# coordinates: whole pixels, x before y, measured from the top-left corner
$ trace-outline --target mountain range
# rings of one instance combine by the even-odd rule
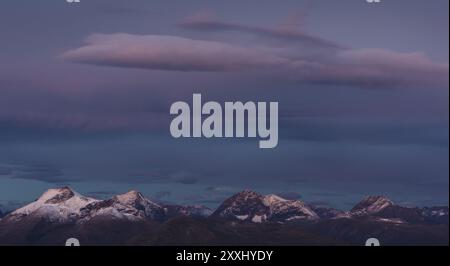
[[[85,245],[214,245],[218,244],[231,245],[259,245],[362,245],[367,238],[378,237],[382,243],[389,245],[448,245],[448,207],[428,207],[424,208],[399,206],[384,196],[368,196],[358,203],[349,211],[343,211],[324,206],[311,205],[299,200],[289,200],[273,194],[264,195],[248,190],[238,193],[227,199],[214,211],[202,205],[187,206],[163,204],[149,200],[136,190],[104,200],[100,200],[84,196],[67,187],[48,190],[35,201],[4,216],[0,221],[0,245],[62,245],[68,237],[76,237]]]

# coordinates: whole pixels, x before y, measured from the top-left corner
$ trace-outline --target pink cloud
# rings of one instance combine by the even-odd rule
[[[152,35],[110,34],[95,34],[90,36],[82,47],[65,52],[61,58],[76,62],[99,65],[172,71],[229,71],[266,70],[261,72],[262,76],[270,75],[305,83],[320,83],[336,85],[346,85],[364,87],[374,87],[437,86],[448,86],[448,64],[434,62],[421,53],[401,53],[383,49],[340,49],[326,55],[317,55],[309,52],[307,47],[292,47],[280,50],[274,47],[257,44],[252,47],[247,47],[220,42],[212,41],[195,40],[181,37]]]
[[[171,36],[153,35],[109,34],[95,34],[87,38],[85,45],[79,48],[65,52],[62,56],[62,58],[76,62],[124,67],[165,70],[184,71],[231,71],[267,67],[271,67],[282,64],[286,64],[287,60],[272,54],[267,54],[257,50],[219,42],[196,40],[180,37]]]
[[[318,61],[307,64],[303,63],[298,64],[298,70],[302,73],[302,69],[307,69],[309,74],[301,77],[301,79],[326,83],[342,84],[347,85],[351,84],[363,86],[391,86],[395,87],[404,85],[413,86],[441,86],[449,83],[448,74],[449,68],[448,64],[434,62],[421,53],[400,53],[384,49],[349,49],[338,52],[334,57],[330,58],[326,61]]]

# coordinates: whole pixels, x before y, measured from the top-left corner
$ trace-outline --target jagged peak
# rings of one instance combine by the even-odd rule
[[[136,190],[132,190],[123,194],[117,195],[113,198],[116,200],[120,203],[125,205],[134,206],[137,204],[142,205],[150,205],[156,207],[160,207],[160,205],[152,201],[147,198],[140,192]]]
[[[272,206],[270,205],[286,202],[290,201],[288,200],[283,198],[277,195],[273,194],[269,194],[269,195],[264,196],[263,201],[264,205],[268,206]]]
[[[145,197],[140,192],[135,190],[132,190],[125,193],[117,195],[113,198],[115,198],[120,202],[129,204],[138,201],[145,200]]]
[[[122,194],[116,195],[118,196],[134,198],[143,198],[143,194],[140,192],[136,190],[131,190],[127,192]]]
[[[351,212],[362,212],[360,211],[372,213],[381,211],[387,207],[394,205],[394,202],[385,196],[379,195],[374,196],[372,195],[373,196],[368,196],[366,197],[356,205],[352,208]]]
[[[244,204],[247,202],[252,201],[263,202],[264,196],[258,193],[251,190],[244,190],[240,192],[235,194],[222,203],[222,205],[226,205],[231,204],[233,205],[238,204]]]
[[[371,195],[366,197],[360,202],[372,203],[379,202],[386,202],[393,205],[395,203],[387,197],[382,195]]]
[[[254,191],[247,189],[244,190],[234,195],[234,197],[262,197],[262,195]]]
[[[45,203],[57,203],[68,200],[69,199],[76,195],[80,195],[74,191],[69,187],[65,186],[65,187],[49,189],[40,196],[37,201]]]

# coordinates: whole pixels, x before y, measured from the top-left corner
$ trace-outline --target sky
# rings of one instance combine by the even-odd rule
[[[366,195],[386,195],[399,204],[419,206],[448,205],[449,169],[448,165],[449,17],[447,0],[383,0],[379,3],[368,3],[364,0],[326,1],[283,0],[207,1],[82,0],[78,3],[68,3],[63,0],[42,1],[2,0],[0,16],[0,209],[13,209],[33,200],[49,188],[68,185],[85,195],[104,199],[135,188],[156,201],[186,204],[203,204],[213,208],[230,195],[246,189],[348,209]],[[204,101],[279,101],[279,143],[275,149],[258,149],[258,139],[173,139],[169,133],[171,103],[178,101],[192,102],[192,93],[201,93]]]

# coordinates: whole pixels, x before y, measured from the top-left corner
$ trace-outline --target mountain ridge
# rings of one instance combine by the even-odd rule
[[[398,205],[385,196],[368,196],[364,198],[348,211],[344,211],[325,206],[316,206],[300,200],[286,199],[275,194],[262,195],[251,190],[244,190],[224,200],[214,211],[203,205],[182,205],[158,203],[150,200],[138,191],[134,190],[121,194],[116,195],[106,200],[101,200],[83,196],[69,187],[62,187],[47,190],[35,201],[5,215],[1,220],[19,220],[23,217],[31,215],[47,218],[51,221],[57,221],[64,222],[74,220],[88,220],[96,216],[102,216],[117,219],[139,220],[148,219],[159,221],[163,221],[180,215],[198,217],[216,217],[257,223],[266,222],[275,222],[282,223],[302,220],[311,221],[323,219],[356,218],[372,218],[387,222],[390,220],[399,222],[422,223],[445,223],[448,219],[448,206],[436,206],[420,208],[416,207],[406,207]]]
[[[140,245],[175,245],[186,244],[199,245],[220,244],[224,245],[251,244],[257,245],[276,244],[314,245],[321,244],[338,245],[361,244],[369,237],[380,237],[384,243],[393,245],[405,243],[420,244],[448,244],[448,207],[409,208],[396,205],[387,198],[379,196],[370,196],[363,199],[350,211],[342,211],[323,206],[314,206],[299,200],[289,200],[273,194],[264,195],[248,190],[236,194],[225,200],[215,211],[201,205],[187,206],[152,202],[136,190],[114,196],[109,199],[101,200],[86,197],[66,187],[47,190],[39,199],[8,214],[0,220],[0,244],[38,245],[43,244],[60,245],[68,238],[76,236],[84,243],[90,244],[111,245],[135,244]]]

